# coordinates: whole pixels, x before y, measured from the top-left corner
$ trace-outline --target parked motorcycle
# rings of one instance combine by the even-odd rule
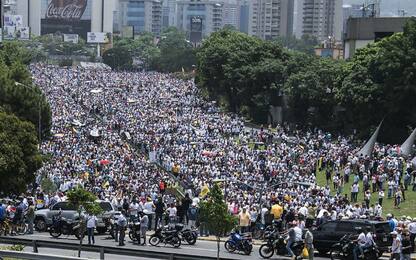
[[[354,242],[354,235],[352,234],[348,234],[343,236],[339,242],[333,245],[330,251],[330,255],[331,259],[342,259],[349,260],[354,259],[353,251],[356,245],[356,242]],[[358,259],[373,260],[377,260],[379,255],[380,255],[377,247],[374,243],[371,247],[364,249],[364,256],[358,256]]]
[[[53,222],[52,226],[50,228],[49,232],[52,237],[57,238],[61,236],[62,234],[65,235],[74,235],[78,238],[76,239],[81,239],[82,236],[80,227],[79,223],[73,222],[58,215],[59,216],[55,216],[52,218]]]
[[[184,227],[180,225],[176,225],[174,229],[166,229],[158,228],[154,234],[150,236],[149,240],[149,244],[153,246],[156,246],[160,244],[160,243],[169,244],[176,248],[180,247],[181,243],[180,231]]]
[[[252,245],[252,239],[251,234],[240,234],[237,232],[232,232],[229,239],[225,242],[225,249],[229,252],[241,251],[242,252],[247,255],[250,255],[252,251],[253,246]]]
[[[276,230],[275,231],[268,233],[265,234],[265,238],[267,239],[267,242],[261,245],[259,249],[259,253],[262,258],[271,258],[276,252],[276,255],[286,255],[288,254],[286,246],[286,242],[284,238],[279,232],[280,231]],[[304,243],[303,241],[299,241],[297,242],[296,242],[291,245],[291,249],[295,256],[295,259],[302,259],[302,251],[304,247]]]
[[[140,236],[140,223],[137,219],[130,223],[129,226],[129,232],[128,234],[130,239],[134,242],[136,242]]]
[[[182,241],[185,242],[190,245],[194,245],[196,243],[198,236],[198,232],[189,228],[185,228],[183,224],[177,224],[172,228],[176,228],[180,230],[179,236],[180,235]],[[168,228],[169,230],[169,227]]]

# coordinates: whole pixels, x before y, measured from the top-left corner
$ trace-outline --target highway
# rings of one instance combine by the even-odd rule
[[[182,244],[180,248],[173,248],[170,246],[166,246],[154,247],[149,245],[145,246],[140,246],[134,243],[127,237],[125,248],[131,249],[135,248],[148,251],[153,251],[185,254],[194,255],[196,259],[206,256],[216,257],[217,251],[217,245],[215,241],[198,240],[196,244],[192,246],[185,243]],[[78,240],[73,236],[62,236],[57,239],[53,238],[46,232],[42,233],[37,233],[30,235],[18,236],[19,238],[23,238],[35,240],[52,241],[59,241],[63,243],[71,243],[78,244]],[[220,257],[235,259],[262,259],[259,255],[258,251],[259,247],[257,243],[254,246],[252,254],[248,256],[236,253],[228,253],[224,248],[224,242],[221,242],[220,249]],[[39,253],[51,254],[69,256],[77,256],[77,252],[74,251],[50,248],[39,248]],[[117,243],[107,235],[96,235],[95,238],[96,242],[95,245],[110,247],[119,247]],[[146,260],[151,258],[142,258],[105,254],[105,259],[115,259],[120,260],[141,259]],[[82,252],[82,257],[93,259],[99,259],[99,254],[91,252]],[[275,256],[270,259],[290,259],[289,257],[279,256]],[[330,258],[316,255],[314,259],[320,260]],[[24,250],[29,252],[33,249],[27,246]],[[388,257],[384,257],[380,259],[388,259]],[[84,244],[88,242],[84,239]]]

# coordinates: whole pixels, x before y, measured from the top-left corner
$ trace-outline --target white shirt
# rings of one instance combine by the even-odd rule
[[[96,226],[97,217],[95,216],[88,216],[87,221],[87,228],[95,228]]]
[[[360,233],[357,240],[358,240],[358,244],[361,246],[364,246],[366,244],[367,238],[366,240],[366,236],[363,231],[362,233]]]
[[[416,234],[416,222],[413,222],[409,224],[408,227],[409,232],[413,234]]]
[[[176,217],[177,211],[176,207],[171,208],[171,207],[166,210],[169,212],[169,217]]]

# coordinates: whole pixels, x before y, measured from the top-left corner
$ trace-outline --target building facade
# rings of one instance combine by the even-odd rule
[[[185,32],[189,37],[192,42],[199,42],[205,37],[209,36],[210,34],[223,28],[223,12],[224,4],[222,1],[208,0],[178,0],[176,3],[176,27],[181,30]]]
[[[403,28],[408,18],[404,17],[385,17],[381,18],[365,17],[359,18],[349,18],[347,22],[347,28],[346,35],[344,41],[344,58],[347,59],[353,56],[356,50],[367,46],[368,44],[376,42],[384,38],[392,35],[398,32],[403,32]]]
[[[273,39],[279,36],[287,36],[293,34],[294,5],[293,0],[253,0],[249,1],[246,1],[241,5],[244,11],[248,10],[248,15],[247,30],[242,29],[250,35],[256,36],[262,39],[267,39],[265,40]]]
[[[311,35],[316,37],[319,41],[323,41],[329,38],[334,38],[339,41],[342,39],[343,17],[342,0],[297,0],[297,8],[296,37],[300,38],[304,35]]]
[[[78,33],[81,37],[86,38],[86,32],[113,32],[113,17],[117,0],[88,0],[74,0],[70,1],[48,0],[37,0],[23,1],[17,0],[15,6],[15,14],[23,16],[23,27],[29,27],[31,35],[37,36],[43,34],[59,32],[64,33]]]
[[[119,20],[118,26],[119,26],[118,30],[121,31],[123,27],[129,26],[133,27],[133,32],[135,36],[143,32],[151,32],[156,35],[160,35],[162,28],[162,1],[156,0],[119,0],[118,7],[118,15],[119,13],[118,22]]]

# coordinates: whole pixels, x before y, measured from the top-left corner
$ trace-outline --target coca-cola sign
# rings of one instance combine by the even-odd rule
[[[85,11],[87,6],[88,0],[50,0],[46,13],[46,17],[44,18],[50,19],[54,19],[75,20],[80,20]]]

